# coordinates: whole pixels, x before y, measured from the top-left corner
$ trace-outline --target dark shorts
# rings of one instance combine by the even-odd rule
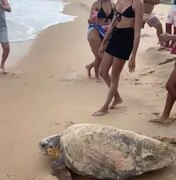
[[[109,40],[109,42],[105,51],[109,54],[113,56],[121,59],[128,60],[132,51],[133,47],[134,35],[134,28],[118,28],[114,27],[112,34]]]

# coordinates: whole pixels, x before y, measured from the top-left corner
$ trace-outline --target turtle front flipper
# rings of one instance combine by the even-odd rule
[[[60,158],[54,161],[51,166],[52,171],[52,175],[56,176],[59,180],[72,180],[72,178],[71,173],[65,165],[64,161],[62,157],[60,157]]]

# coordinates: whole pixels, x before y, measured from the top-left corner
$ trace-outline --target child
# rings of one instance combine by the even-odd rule
[[[155,5],[160,3],[160,0],[144,0],[144,8],[143,23],[143,28],[146,22],[150,27],[154,27],[156,29],[156,33],[158,37],[159,40],[159,35],[163,33],[163,30],[162,25],[160,21],[157,17],[153,11]]]

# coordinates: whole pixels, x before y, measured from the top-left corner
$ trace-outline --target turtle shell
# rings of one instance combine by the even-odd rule
[[[145,172],[154,170],[162,168],[171,164],[176,158],[175,153],[175,149],[171,146],[165,143],[140,134],[136,133],[132,131],[124,130],[108,126],[99,125],[95,124],[79,124],[77,125],[73,125],[66,129],[63,134],[60,140],[61,144],[61,148],[62,154],[64,158],[66,166],[71,170],[81,175],[91,177],[102,179],[114,179],[119,180],[128,178],[132,176],[139,175]]]

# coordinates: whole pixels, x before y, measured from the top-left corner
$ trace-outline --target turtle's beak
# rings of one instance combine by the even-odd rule
[[[44,142],[40,142],[39,144],[39,148],[42,153],[42,154],[47,155],[47,150],[46,152],[47,144]]]

